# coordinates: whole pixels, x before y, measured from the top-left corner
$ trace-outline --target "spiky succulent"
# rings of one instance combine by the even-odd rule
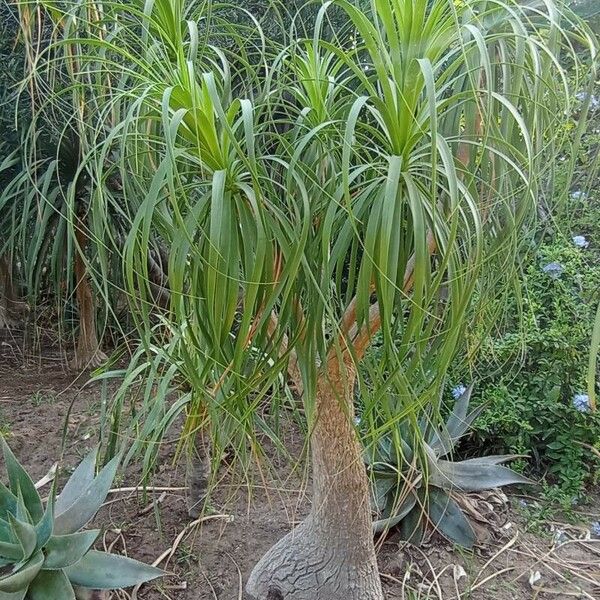
[[[461,493],[481,491],[512,484],[531,484],[532,481],[501,464],[517,457],[513,455],[496,455],[455,462],[445,458],[451,453],[457,442],[467,431],[482,409],[467,412],[473,386],[471,385],[459,394],[450,415],[443,428],[431,428],[425,419],[420,424],[421,436],[411,436],[408,422],[400,423],[394,440],[390,434],[379,440],[376,446],[365,451],[365,461],[372,478],[372,499],[375,516],[373,530],[377,533],[398,525],[404,538],[417,543],[421,541],[427,524],[434,528],[451,541],[469,549],[475,542],[475,532],[456,499]],[[426,469],[418,468],[417,464],[426,465]],[[415,459],[420,451],[420,462]]]
[[[161,576],[163,571],[129,558],[91,549],[101,530],[80,531],[95,515],[106,498],[116,473],[118,458],[113,459],[96,475],[95,468],[98,449],[93,450],[80,464],[65,485],[60,495],[56,497],[54,486],[45,506],[31,478],[17,460],[3,438],[3,453],[9,481],[8,488],[0,482],[0,600],[75,600],[75,588],[94,589],[117,589],[139,584]]]

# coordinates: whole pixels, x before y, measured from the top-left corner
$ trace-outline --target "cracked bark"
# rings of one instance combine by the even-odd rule
[[[355,380],[355,368],[349,353],[344,353],[342,361],[337,354],[331,357],[322,372],[317,385],[315,422],[311,437],[311,447],[313,470],[313,502],[311,512],[304,522],[270,549],[253,570],[246,588],[251,597],[260,600],[383,600],[373,541],[368,481],[361,454],[361,448],[353,426],[352,392]]]

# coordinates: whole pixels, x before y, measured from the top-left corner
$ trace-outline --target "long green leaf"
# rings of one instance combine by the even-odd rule
[[[17,460],[2,436],[2,445],[5,462],[10,482],[11,489],[18,491],[22,494],[25,506],[35,523],[37,523],[43,516],[44,511],[40,497],[30,477]]]
[[[127,557],[91,550],[77,563],[65,569],[65,573],[73,584],[93,589],[119,589],[140,584],[162,576],[164,572],[158,569]]]
[[[85,488],[81,489],[81,493],[68,508],[59,514],[55,514],[54,531],[56,535],[75,533],[89,522],[95,515],[104,501],[109,491],[117,471],[120,458],[117,456],[111,460]]]
[[[45,558],[44,569],[61,569],[73,565],[83,558],[95,541],[100,533],[100,529],[87,531],[64,535],[55,536],[51,537],[44,549]]]
[[[31,600],[75,600],[75,593],[72,586],[67,577],[62,571],[52,571],[42,570],[31,583],[26,597]]]
[[[0,592],[5,592],[12,593],[19,592],[26,588],[32,580],[36,577],[42,566],[44,559],[42,551],[37,551],[29,561],[22,566],[17,572],[0,578]]]

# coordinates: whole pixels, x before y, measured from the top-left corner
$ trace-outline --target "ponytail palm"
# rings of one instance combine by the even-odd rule
[[[118,197],[102,187],[94,200],[119,206],[132,224],[123,248],[123,276],[144,343],[125,379],[126,385],[142,373],[148,375],[146,413],[138,411],[137,433],[157,441],[181,410],[187,414],[185,433],[210,430],[216,451],[234,445],[243,459],[246,440],[256,441],[255,429],[274,435],[260,406],[287,376],[302,394],[312,451],[313,503],[308,518],[259,562],[248,583],[249,594],[262,600],[378,600],[382,598],[372,537],[368,482],[352,418],[358,369],[376,338],[379,362],[368,369],[371,390],[361,409],[374,439],[401,421],[436,417],[444,376],[468,325],[466,315],[513,281],[515,261],[540,194],[547,193],[547,168],[561,141],[557,137],[569,92],[558,58],[571,49],[569,34],[591,46],[591,40],[553,0],[526,6],[512,0],[374,0],[369,7],[343,0],[323,4],[311,38],[277,49],[252,28],[224,29],[216,7],[180,0],[102,4],[102,33],[78,40],[78,68],[96,84],[112,82],[90,130],[90,165],[101,182],[111,168],[119,171],[124,190]],[[148,257],[158,246],[168,249],[163,269],[170,305],[157,316]],[[332,7],[344,11],[350,24],[327,42],[321,30]],[[167,389],[177,384],[184,393],[172,407],[165,402]],[[102,128],[109,113],[113,119],[109,133],[98,135]]]

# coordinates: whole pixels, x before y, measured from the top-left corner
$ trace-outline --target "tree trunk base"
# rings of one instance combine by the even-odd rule
[[[383,600],[383,594],[375,559],[367,553],[363,556],[358,555],[344,543],[343,531],[336,535],[325,535],[320,529],[319,520],[310,515],[302,524],[283,538],[267,552],[255,567],[246,586],[247,593],[255,600]],[[330,543],[337,540],[340,544],[335,547]],[[347,527],[352,527],[351,518]]]
[[[94,369],[99,367],[105,363],[108,358],[106,354],[96,344],[96,347],[81,347],[78,344],[78,347],[73,358],[69,363],[69,368],[75,371],[81,371],[85,369]]]
[[[0,329],[7,329],[16,327],[26,318],[29,308],[26,303],[18,299],[17,288],[13,280],[11,261],[5,255],[0,257]]]
[[[96,332],[96,318],[93,293],[84,256],[88,241],[85,223],[79,216],[77,219],[76,238],[79,247],[74,259],[74,270],[76,285],[76,296],[79,315],[79,334],[74,358],[70,361],[69,365],[72,370],[79,371],[86,369],[95,369],[106,362],[107,356],[101,351]]]
[[[188,510],[188,514],[191,518],[196,519],[202,514],[209,487],[211,468],[210,452],[207,445],[203,440],[201,435],[198,434],[194,450],[193,448],[194,455],[188,458],[186,469],[186,502]]]

